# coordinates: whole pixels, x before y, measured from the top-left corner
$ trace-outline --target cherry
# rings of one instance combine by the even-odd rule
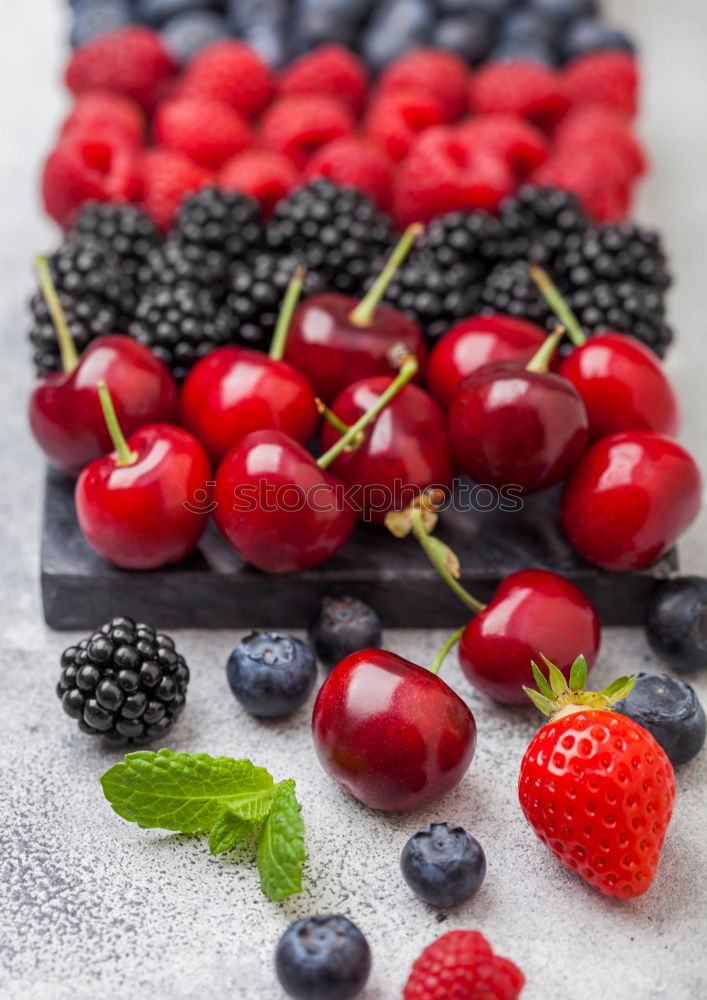
[[[380,304],[390,281],[422,229],[418,224],[409,227],[380,275],[361,301],[338,293],[326,293],[310,297],[295,311],[286,350],[286,358],[307,377],[319,397],[328,404],[350,384],[370,375],[391,374],[390,349],[400,344],[417,357],[421,375],[426,353],[424,337],[419,327],[397,310]]]
[[[640,341],[630,335],[610,332],[587,338],[578,321],[548,276],[540,268],[532,267],[531,274],[561,322],[565,325],[575,348],[559,367],[559,374],[573,384],[584,401],[589,420],[590,438],[596,439],[627,430],[646,430],[673,435],[679,428],[679,410],[675,393],[656,355]]]
[[[608,570],[638,570],[650,565],[667,551],[696,518],[701,505],[701,476],[697,464],[684,447],[671,438],[648,431],[635,430],[611,435],[593,444],[565,485],[561,503],[562,526],[571,544],[588,561]]]
[[[531,322],[511,316],[498,314],[467,319],[454,326],[437,342],[429,356],[426,372],[426,387],[444,409],[448,409],[465,377],[485,365],[493,362],[513,360],[528,363],[546,339],[546,331]]]
[[[457,785],[466,772],[473,758],[476,744],[476,723],[469,708],[436,673],[448,648],[448,642],[430,671],[388,651],[369,649],[353,653],[340,662],[328,676],[320,690],[313,709],[312,727],[315,750],[324,769],[339,785],[370,807],[388,811],[411,810],[427,806]]]
[[[68,475],[76,475],[90,462],[113,448],[96,390],[97,381],[105,381],[114,396],[116,412],[123,428],[129,434],[148,423],[173,421],[177,414],[177,388],[169,370],[149,349],[128,336],[106,335],[95,340],[78,356],[44,258],[36,261],[40,282],[57,333],[63,370],[40,379],[32,393],[29,405],[29,420],[33,435],[52,465]]]
[[[115,445],[115,451],[90,463],[82,472],[76,484],[75,497],[79,525],[89,544],[106,560],[124,569],[143,570],[153,569],[182,560],[194,549],[206,526],[208,506],[208,486],[211,475],[210,463],[202,447],[191,434],[180,428],[164,424],[147,425],[125,439],[119,424],[106,383],[99,383],[99,395],[106,422]]]
[[[291,317],[301,292],[304,271],[298,269],[286,293],[268,356],[249,348],[232,346],[217,349],[198,362],[189,372],[181,391],[181,411],[183,424],[202,442],[214,464],[220,461],[234,442],[254,430],[273,428],[283,431],[301,443],[307,443],[314,435],[319,423],[319,415],[313,390],[306,378],[289,363],[282,360]]]
[[[563,332],[561,328],[549,337],[525,368],[518,362],[497,362],[480,368],[465,379],[454,400],[449,415],[450,436],[453,451],[459,467],[477,482],[499,487],[509,484],[519,485],[527,493],[539,491],[563,479],[576,465],[588,443],[588,420],[582,400],[575,388],[563,378],[547,371],[548,362]]]

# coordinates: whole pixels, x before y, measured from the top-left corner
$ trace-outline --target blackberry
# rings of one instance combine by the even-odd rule
[[[124,275],[132,281],[138,280],[139,273],[146,263],[149,253],[164,242],[162,235],[150,217],[133,205],[104,202],[90,201],[84,204],[69,235],[70,239],[81,241],[90,240],[109,251],[120,263]]]
[[[524,259],[507,263],[501,263],[492,270],[481,290],[479,300],[481,314],[501,313],[529,320],[545,327],[550,331],[556,326],[557,321],[546,304],[535,283],[530,276],[527,263]]]
[[[633,222],[624,222],[617,224],[605,224],[567,241],[564,252],[558,256],[556,263],[557,274],[573,287],[585,287],[597,281],[609,282],[613,284],[626,281],[642,283],[662,292],[666,291],[672,283],[665,251],[658,233],[641,227]]]
[[[389,218],[378,210],[371,200],[354,187],[339,187],[324,179],[319,179],[295,191],[277,204],[273,217],[266,229],[266,243],[271,249],[281,252],[295,252],[307,266],[322,274],[335,290],[357,295],[363,290],[369,277],[377,272],[395,242],[394,228]]]
[[[673,332],[666,320],[666,308],[664,298],[659,290],[639,282],[623,281],[615,284],[601,282],[589,286],[566,290],[565,295],[567,302],[576,315],[585,332],[589,335],[610,331],[630,334],[641,340],[662,358],[673,339]]]
[[[525,186],[513,196],[504,200],[498,210],[503,233],[503,239],[500,256],[507,260],[525,259],[538,263],[554,271],[556,256],[566,248],[568,240],[583,236],[590,228],[590,219],[574,194],[552,187],[541,187]]]
[[[125,331],[135,307],[135,299],[131,284],[123,272],[119,262],[108,250],[90,240],[67,240],[48,260],[49,270],[65,314],[69,328],[79,353],[97,336]],[[33,360],[38,374],[47,374],[61,369],[60,354],[56,335],[43,295],[39,291],[31,299],[29,304],[33,322],[28,337],[33,348]]]
[[[173,640],[143,623],[136,623],[129,617],[117,617],[77,644],[64,649],[61,659],[61,673],[56,692],[67,714],[78,721],[79,728],[113,746],[139,746],[164,737],[185,706],[189,670],[183,657],[176,651]]]
[[[250,347],[268,350],[284,294],[297,267],[302,262],[294,256],[262,251],[249,262],[238,263],[231,270],[224,304],[221,310],[220,319],[223,325],[230,330],[232,338]],[[327,290],[328,284],[322,275],[309,269],[304,278],[303,297]]]
[[[157,285],[173,286],[181,281],[190,281],[206,288],[216,295],[223,294],[223,271],[221,256],[205,253],[198,246],[184,243],[174,236],[170,236],[162,245],[151,250],[137,272],[136,281],[141,293]]]

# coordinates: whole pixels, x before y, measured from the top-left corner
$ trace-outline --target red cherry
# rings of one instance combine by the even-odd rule
[[[409,384],[402,389],[364,433],[364,442],[352,450],[342,452],[330,467],[347,485],[360,486],[362,490],[351,498],[362,520],[382,522],[388,510],[400,510],[412,501],[417,494],[430,486],[449,487],[454,473],[448,437],[443,414],[432,398],[418,386]],[[347,425],[355,423],[379,398],[392,381],[389,376],[373,376],[349,385],[332,404],[332,412]],[[338,439],[341,433],[325,422],[322,432],[322,447],[328,450]]]
[[[448,409],[465,377],[487,364],[498,361],[512,360],[527,363],[546,340],[547,332],[533,323],[512,316],[500,315],[479,316],[464,320],[451,328],[437,343],[429,356],[426,372],[427,388],[444,409]]]
[[[365,804],[381,810],[411,810],[426,806],[457,785],[467,771],[475,751],[476,727],[473,715],[463,701],[434,673],[390,652],[371,649],[351,654],[338,664],[324,682],[314,706],[312,726],[315,749],[322,767],[336,782]]]
[[[587,598],[574,584],[559,575],[543,570],[528,569],[511,574],[497,588],[490,603],[469,622],[459,643],[459,662],[469,682],[493,700],[509,704],[525,704],[527,700],[523,687],[534,684],[531,662],[545,656],[558,666],[568,679],[571,665],[582,651],[590,668],[595,661],[600,643],[600,624],[596,612]]]
[[[208,505],[208,488],[211,472],[209,461],[201,445],[187,432],[177,427],[161,424],[145,426],[125,440],[117,423],[108,392],[103,383],[100,391],[108,423],[117,446],[114,452],[89,464],[82,472],[76,484],[75,498],[79,525],[89,544],[106,560],[125,569],[153,569],[182,560],[194,549],[206,526]]]
[[[561,503],[562,526],[573,547],[588,561],[609,570],[638,570],[651,564],[667,551],[696,518],[701,504],[701,477],[699,469],[691,455],[672,438],[647,431],[626,431],[600,440],[589,449],[565,486]]]

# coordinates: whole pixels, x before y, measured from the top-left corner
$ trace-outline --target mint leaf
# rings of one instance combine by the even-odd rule
[[[238,816],[232,812],[226,810],[211,828],[209,839],[209,847],[211,855],[217,855],[230,850],[243,840],[254,828],[255,824]]]
[[[295,782],[287,779],[276,786],[271,811],[263,827],[257,846],[257,859],[261,889],[272,901],[279,902],[291,895],[301,891],[302,866],[306,858],[303,836],[304,828],[301,816],[301,807],[295,795]]]

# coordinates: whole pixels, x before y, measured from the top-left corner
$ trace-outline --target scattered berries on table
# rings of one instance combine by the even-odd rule
[[[318,658],[327,670],[331,670],[334,666],[351,653],[368,648],[379,648],[382,641],[382,626],[379,616],[370,606],[358,599],[350,596],[334,597],[327,597],[323,599],[320,610],[309,631],[309,638]]]
[[[428,904],[438,907],[455,907],[467,901],[478,891],[485,877],[486,867],[485,854],[480,844],[459,825],[450,823],[433,823],[420,830],[409,839],[403,850],[401,858],[401,869],[406,882],[419,898]]]
[[[291,714],[304,704],[312,691],[316,678],[316,661],[312,652],[304,643],[294,637],[273,632],[262,632],[254,631],[238,644],[230,655],[226,669],[228,682],[234,695],[247,711],[254,715],[264,717],[281,717]]]
[[[649,606],[646,625],[647,638],[654,652],[674,670],[681,673],[707,668],[707,579],[696,576],[682,576],[662,583],[656,590]]]
[[[701,749],[704,744],[707,730],[707,721],[704,710],[693,688],[685,680],[667,675],[655,675],[639,673],[632,691],[628,696],[615,705],[615,709],[649,731],[662,748],[674,766],[685,763],[693,758]]]
[[[369,977],[372,961],[370,949],[367,940],[357,926],[343,915],[324,915],[301,919],[290,925],[280,939],[275,954],[276,972],[281,985],[287,994],[297,1000],[310,1000],[316,996],[319,1000],[351,1000],[362,991]]]
[[[403,992],[403,1000],[450,1000],[454,998],[482,998],[492,1000],[517,1000],[525,983],[525,977],[519,968],[510,960],[494,954],[487,940],[479,931],[467,930],[459,930],[447,932],[426,948],[415,962]]]

